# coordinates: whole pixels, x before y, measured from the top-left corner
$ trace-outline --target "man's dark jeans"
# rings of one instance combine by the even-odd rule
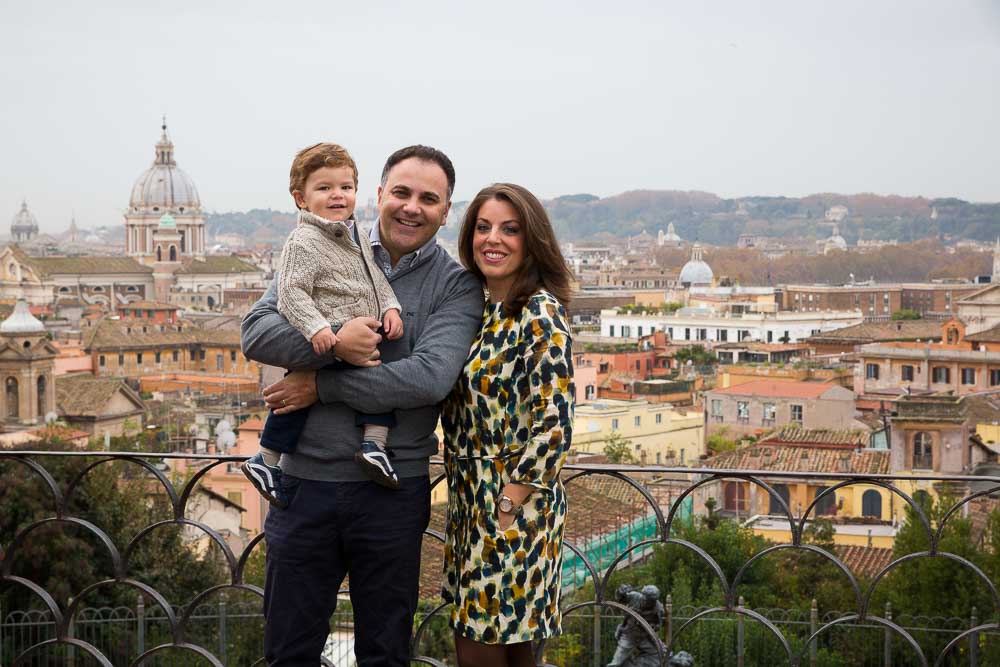
[[[285,477],[290,503],[286,510],[271,507],[265,525],[267,557],[264,599],[266,663],[272,667],[317,667],[329,630],[329,621],[337,602],[337,593],[346,575],[350,575],[350,595],[354,611],[355,652],[359,667],[408,667],[413,618],[417,605],[422,536],[430,517],[430,483],[428,477],[402,478],[400,490],[387,489],[370,482],[325,482]]]

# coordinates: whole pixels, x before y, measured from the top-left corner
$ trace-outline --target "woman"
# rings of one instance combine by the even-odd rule
[[[483,280],[488,293],[483,325],[460,377],[442,412],[449,497],[443,597],[454,604],[450,621],[454,629],[459,667],[535,667],[531,642],[559,634],[561,619],[559,604],[563,525],[567,500],[558,475],[572,439],[573,394],[570,332],[564,308],[569,296],[571,277],[542,204],[527,190],[514,184],[495,184],[482,190],[469,205],[459,237],[460,258],[467,268]]]

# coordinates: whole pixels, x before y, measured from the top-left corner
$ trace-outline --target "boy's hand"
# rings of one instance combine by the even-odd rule
[[[403,324],[398,310],[391,309],[387,311],[383,321],[384,330],[386,334],[386,338],[390,340],[397,340],[403,335]]]
[[[324,354],[331,349],[337,344],[338,340],[337,336],[333,332],[329,326],[318,331],[311,340],[315,353],[318,355]]]
[[[376,332],[382,324],[378,320],[372,317],[360,317],[350,320],[341,327],[338,333],[338,342],[333,351],[335,355],[348,364],[364,367],[380,365],[378,346],[383,337]]]

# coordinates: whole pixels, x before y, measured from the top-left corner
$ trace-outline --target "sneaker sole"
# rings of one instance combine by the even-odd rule
[[[248,464],[245,461],[240,467],[244,475],[252,484],[259,494],[271,504],[280,509],[287,509],[287,503],[280,500],[268,492],[265,488],[261,486],[254,473]]]
[[[385,475],[381,467],[367,460],[361,452],[355,452],[355,460],[362,468],[371,480],[383,487],[395,490],[399,489],[399,482]]]

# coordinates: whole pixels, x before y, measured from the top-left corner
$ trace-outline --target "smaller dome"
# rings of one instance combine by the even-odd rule
[[[0,324],[0,333],[7,334],[40,333],[45,333],[45,325],[31,314],[27,303],[25,299],[21,298],[17,300],[14,310],[10,316]]]
[[[17,232],[37,234],[39,229],[37,220],[33,214],[29,211],[25,201],[23,200],[20,210],[15,215],[12,220],[11,227],[12,235]]]
[[[161,216],[159,220],[158,227],[162,229],[176,229],[176,222],[175,218],[168,213],[166,213]]]
[[[663,237],[665,241],[670,242],[680,242],[681,240],[675,229],[674,223],[670,222],[668,226],[667,230]]]
[[[678,280],[683,286],[698,285],[710,285],[714,279],[714,273],[710,267],[702,258],[702,249],[699,244],[695,244],[692,249],[692,258],[682,268]]]

